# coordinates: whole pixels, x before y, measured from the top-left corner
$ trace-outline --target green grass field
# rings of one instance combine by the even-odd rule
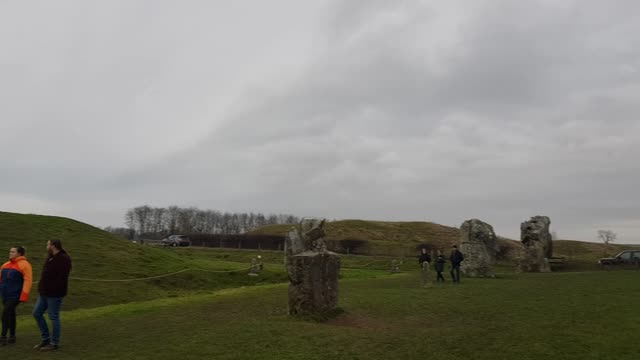
[[[325,323],[304,321],[286,315],[287,287],[281,252],[228,249],[158,248],[133,244],[92,227],[69,219],[32,215],[0,213],[0,250],[17,244],[26,245],[37,278],[47,238],[61,237],[74,260],[73,277],[97,279],[129,279],[191,269],[182,273],[158,279],[129,282],[70,281],[70,294],[64,301],[62,347],[54,354],[42,354],[30,348],[40,340],[33,318],[29,315],[36,297],[35,290],[29,302],[18,308],[18,344],[0,348],[0,356],[33,359],[49,358],[66,359],[420,359],[428,358],[445,359],[638,359],[640,326],[640,270],[588,271],[601,248],[577,242],[559,243],[559,250],[569,252],[574,259],[563,272],[540,274],[514,274],[512,264],[502,262],[497,270],[500,274],[496,279],[464,279],[459,286],[449,283],[422,289],[414,258],[407,258],[400,274],[388,275],[390,257],[342,256],[339,306],[345,311],[342,315]],[[259,253],[265,261],[265,270],[257,277],[248,277],[246,268],[251,258]]]
[[[206,294],[71,311],[63,314],[63,345],[54,356],[60,359],[257,359],[477,359],[628,359],[637,359],[640,349],[637,337],[640,332],[640,271],[615,271],[609,272],[509,275],[496,279],[464,279],[461,285],[446,284],[422,289],[416,274],[401,274],[373,279],[354,279],[341,281],[340,306],[347,312],[328,323],[305,322],[286,315],[286,286],[281,284],[223,290]],[[19,318],[19,344],[1,349],[7,356],[19,356],[25,359],[41,359],[44,355],[29,349],[38,340],[35,325],[28,315]]]

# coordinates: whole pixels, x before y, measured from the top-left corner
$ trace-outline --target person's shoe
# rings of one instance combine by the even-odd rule
[[[8,344],[15,344],[16,342],[16,337],[14,336],[10,336],[8,339]]]
[[[4,346],[8,344],[7,338],[6,336],[2,336],[1,338],[0,336],[0,346]]]
[[[33,347],[35,350],[39,350],[43,347],[49,345],[50,341],[48,340],[44,340],[40,343],[38,344]]]
[[[39,348],[40,351],[54,351],[58,349],[58,345],[54,344],[48,344]]]

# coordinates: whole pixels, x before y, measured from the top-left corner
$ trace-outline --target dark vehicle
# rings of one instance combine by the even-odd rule
[[[625,250],[620,253],[614,257],[610,258],[601,258],[598,262],[602,265],[625,265],[636,266],[640,267],[640,250]]]
[[[174,247],[183,246],[189,246],[191,245],[191,241],[188,236],[182,235],[170,235],[170,236],[166,238],[161,241],[164,246],[170,246]]]

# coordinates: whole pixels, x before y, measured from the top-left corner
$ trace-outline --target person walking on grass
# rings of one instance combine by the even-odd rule
[[[450,272],[452,277],[453,283],[460,283],[460,267],[461,263],[464,259],[463,255],[458,249],[456,245],[453,245],[451,254],[450,256],[451,268]]]
[[[39,328],[41,335],[41,342],[33,348],[42,351],[50,351],[57,350],[60,344],[61,327],[60,316],[60,311],[63,299],[67,294],[69,273],[72,267],[71,259],[62,246],[61,240],[57,239],[53,239],[47,242],[47,247],[48,255],[43,268],[38,288],[39,295],[33,311],[33,315]],[[52,329],[50,334],[47,323],[43,315],[47,310]]]
[[[421,267],[422,283],[422,287],[427,287],[430,282],[430,271],[429,267],[432,259],[426,248],[421,248],[421,253],[418,258],[419,263]]]
[[[0,271],[0,291],[2,298],[3,307],[2,316],[2,330],[0,338],[0,346],[16,343],[16,309],[19,304],[27,301],[32,285],[32,267],[25,257],[25,248],[21,246],[11,247],[9,253],[9,261],[3,264]]]
[[[444,265],[446,262],[446,260],[441,250],[438,250],[438,254],[435,263],[435,269],[437,273],[437,282],[444,282],[445,280],[442,273],[444,270]]]

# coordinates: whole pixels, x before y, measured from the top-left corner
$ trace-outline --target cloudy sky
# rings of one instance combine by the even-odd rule
[[[0,210],[66,216],[99,226],[122,226],[124,211],[138,205],[166,206],[174,204],[226,211],[258,211],[322,217],[407,221],[426,220],[457,227],[469,217],[488,221],[501,235],[519,239],[519,223],[534,215],[548,215],[559,237],[595,241],[598,228],[618,232],[619,242],[640,243],[640,1],[354,1],[83,1],[0,1]]]

